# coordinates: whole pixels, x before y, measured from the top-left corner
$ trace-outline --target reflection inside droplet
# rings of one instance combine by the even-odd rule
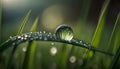
[[[56,47],[52,47],[50,50],[50,52],[52,56],[56,55],[57,51],[57,48]]]
[[[76,57],[75,56],[71,56],[69,59],[69,60],[71,63],[75,63],[76,61]]]

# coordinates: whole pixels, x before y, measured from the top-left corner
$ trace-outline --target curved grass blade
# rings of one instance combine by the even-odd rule
[[[18,35],[22,34],[24,28],[30,16],[31,10],[29,10],[24,19],[21,25],[17,34]],[[8,60],[7,69],[11,69],[10,68],[14,54],[17,48],[17,45],[15,45],[12,50],[12,51]]]
[[[116,54],[113,59],[110,65],[110,68],[108,69],[115,69],[115,65],[116,65],[118,60],[120,56],[120,45],[116,53]]]
[[[67,67],[67,61],[69,57],[69,50],[68,52],[69,48],[66,46],[70,46],[69,45],[65,43],[63,44],[62,45],[61,51],[60,55],[61,53],[58,64],[57,65],[57,69],[66,69]]]
[[[101,12],[99,19],[98,24],[93,37],[91,42],[92,46],[96,47],[96,49],[99,45],[101,38],[104,27],[106,18],[107,10],[108,6],[110,2],[110,0],[105,0],[105,1],[102,7]],[[90,51],[87,53],[91,53],[89,55],[91,59],[92,57],[94,54],[94,52],[93,51]]]
[[[36,42],[34,41],[29,41],[29,42],[26,53],[25,52],[25,56],[22,69],[33,69],[33,68],[34,62],[33,64],[34,60],[34,55],[36,46]],[[39,19],[39,17],[38,17],[34,20],[36,21],[32,24],[34,25],[32,26],[30,31],[33,32],[37,31],[36,30]]]
[[[81,19],[83,23],[85,23],[87,19],[88,13],[90,7],[91,1],[89,0],[83,0],[82,5],[82,7],[80,13],[80,21]]]
[[[30,16],[31,12],[31,10],[29,10],[24,19],[21,25],[17,34],[17,35],[22,34],[24,28]]]
[[[101,12],[99,19],[98,24],[93,37],[92,42],[91,41],[92,46],[97,47],[98,47],[99,43],[100,43],[101,37],[104,27],[106,18],[107,10],[108,6],[110,2],[110,0],[105,0],[105,1],[102,7]]]
[[[119,13],[116,20],[114,27],[111,34],[107,48],[107,49],[110,53],[111,50],[111,54],[113,52],[114,54],[117,49],[120,43],[119,44],[120,40],[120,36],[119,38],[120,32],[120,13]]]
[[[114,42],[114,47],[113,45],[114,49],[113,47],[113,53],[116,53],[116,51],[118,48],[120,44],[120,12],[119,12],[116,22],[116,29]]]
[[[48,34],[49,33],[51,32],[46,33],[38,32],[31,33],[33,32],[30,32],[28,33],[16,36],[12,37],[14,38],[9,39],[3,44],[0,46],[0,52],[2,52],[8,48],[12,46],[13,43],[17,45],[22,44],[20,43],[28,42],[33,40],[40,41],[48,41],[57,42],[69,44],[76,46],[81,47],[92,50],[96,52],[98,52],[108,55],[113,56],[113,54],[99,49],[95,48],[88,43],[84,41],[76,39],[72,39],[71,42],[67,41],[61,40],[56,39],[56,38],[55,34],[49,34],[49,37]],[[45,38],[47,39],[44,39]]]

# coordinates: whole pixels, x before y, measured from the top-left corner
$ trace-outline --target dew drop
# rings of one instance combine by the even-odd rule
[[[83,43],[81,39],[79,42],[82,43]]]
[[[56,34],[55,32],[57,39],[61,40],[70,41],[71,41],[71,40],[73,37],[73,30],[71,29],[72,28],[67,25],[63,24],[59,26],[58,26],[56,30]]]
[[[18,36],[18,39],[22,38],[20,37],[22,36]]]
[[[47,37],[44,37],[44,40],[47,40]]]

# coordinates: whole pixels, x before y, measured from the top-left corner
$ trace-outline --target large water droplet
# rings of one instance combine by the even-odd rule
[[[72,28],[67,25],[63,24],[59,26],[58,26],[56,30],[56,35],[57,39],[62,40],[70,41],[73,37],[73,30],[71,29]]]

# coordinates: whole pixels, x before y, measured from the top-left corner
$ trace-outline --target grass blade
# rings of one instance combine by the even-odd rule
[[[38,16],[35,20],[33,25],[31,29],[30,30],[31,32],[35,32],[36,30],[39,19],[39,18]]]
[[[1,39],[2,35],[2,2],[0,0],[0,44],[2,40],[1,41],[2,37]]]
[[[23,68],[21,69],[33,69],[33,67],[34,55],[36,46],[36,42],[34,41],[30,41],[28,45],[27,50],[25,54],[25,56],[23,64]],[[33,25],[30,30],[32,32],[36,31],[37,26],[39,19],[39,18],[38,16],[35,20]]]
[[[120,45],[116,53],[116,54],[113,59],[113,61],[112,61],[109,69],[115,69],[115,65],[116,65],[118,60],[120,56]]]
[[[91,1],[89,0],[83,0],[82,6],[80,14],[80,21],[81,19],[83,23],[85,23],[87,18],[89,9],[90,7]]]
[[[113,53],[115,53],[118,48],[120,44],[120,14],[119,12],[115,25],[116,23],[116,30],[115,35],[114,46],[113,45],[114,49],[113,47]]]
[[[92,42],[91,41],[92,46],[97,47],[98,47],[99,43],[100,43],[101,37],[103,31],[106,18],[107,10],[107,8],[109,4],[110,0],[105,0],[105,1],[103,5],[99,19],[98,24],[93,37]]]
[[[17,35],[22,34],[24,28],[30,16],[31,12],[31,10],[29,10],[22,23],[21,27],[20,27],[18,32]]]
[[[17,35],[22,34],[24,28],[30,16],[31,10],[29,10],[24,19],[21,25],[17,34]],[[15,45],[12,50],[12,51],[8,60],[7,69],[9,69],[11,65],[14,54],[17,48],[17,46]]]
[[[91,43],[91,45],[97,48],[99,45],[101,38],[104,27],[106,18],[107,10],[108,6],[110,2],[110,0],[105,0],[105,1],[102,7],[100,16],[98,22],[98,24],[93,37]],[[92,58],[95,52],[93,51],[89,51],[88,54],[89,59]]]
[[[107,48],[108,51],[113,52],[114,52],[114,54],[117,49],[119,45],[120,39],[119,37],[120,33],[120,13],[119,13],[116,20],[114,27],[111,34]],[[114,43],[113,44],[113,42],[114,42]],[[113,47],[114,47],[114,48],[113,49]],[[112,50],[113,50],[114,51],[112,51]]]

